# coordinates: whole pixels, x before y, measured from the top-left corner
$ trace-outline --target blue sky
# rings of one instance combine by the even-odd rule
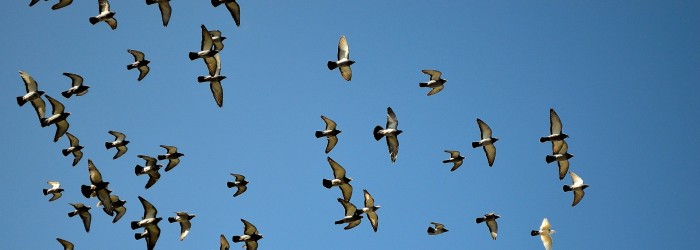
[[[143,212],[137,196],[142,196],[158,207],[160,217],[173,216],[177,210],[196,214],[191,233],[183,242],[178,241],[180,226],[161,221],[162,234],[155,249],[218,249],[218,237],[242,234],[242,217],[256,225],[265,238],[260,241],[260,249],[542,249],[540,239],[528,235],[546,216],[557,233],[553,236],[556,249],[692,249],[700,217],[696,183],[700,118],[698,92],[700,56],[700,3],[692,1],[589,1],[585,2],[447,1],[341,1],[278,2],[241,0],[241,27],[237,27],[224,7],[214,8],[206,1],[172,1],[173,13],[168,28],[163,28],[157,7],[138,1],[111,1],[120,27],[112,32],[103,22],[92,27],[86,19],[97,14],[97,1],[78,1],[58,11],[49,10],[55,0],[28,7],[28,1],[11,1],[0,11],[2,59],[0,70],[3,125],[0,148],[4,159],[0,211],[5,217],[0,242],[6,249],[60,249],[56,236],[74,242],[78,249],[144,249],[146,242],[134,240],[128,221],[139,220]],[[353,203],[362,206],[362,189],[367,189],[379,204],[379,232],[373,232],[368,220],[349,232],[332,223],[343,216],[338,189],[326,190],[320,180],[333,176],[324,153],[325,139],[316,139],[312,133],[323,128],[322,114],[338,122],[339,143],[329,155],[346,169],[354,188]],[[66,137],[53,144],[54,127],[40,128],[31,106],[18,107],[14,98],[25,92],[18,70],[32,74],[40,89],[65,104],[71,131],[85,147],[83,160],[75,167],[59,151],[69,145]],[[544,163],[551,146],[537,141],[549,132],[548,108],[553,108],[561,115],[571,154],[571,169],[590,184],[583,202],[571,208],[572,195],[561,190],[571,179],[558,180],[556,165]],[[207,72],[203,62],[189,60],[186,53],[200,49],[200,25],[219,30],[228,38],[221,53],[224,95],[224,108],[217,108],[208,87],[195,81]],[[88,184],[87,158],[93,160],[116,194],[127,201],[127,214],[116,224],[95,205],[96,199],[86,199],[79,194],[79,185]],[[135,156],[163,154],[160,144],[175,145],[185,154],[180,165],[166,174],[149,190],[143,189],[148,177],[133,175],[133,167],[144,162]],[[391,165],[385,142],[372,139],[372,127],[385,124],[388,105],[396,112],[402,133],[397,163]],[[480,117],[493,128],[498,154],[493,168],[488,168],[483,150],[469,147],[480,136],[475,120]],[[346,35],[354,63],[351,83],[324,65],[335,58],[339,36]],[[427,79],[420,69],[439,69],[449,81],[442,92],[427,98],[427,89],[416,86]],[[65,99],[59,94],[71,84],[63,72],[79,73],[91,87],[87,95]],[[126,49],[141,50],[151,62],[151,73],[138,83],[138,73],[124,69],[133,59]],[[130,151],[115,161],[103,145],[112,139],[109,129],[126,133]],[[84,231],[79,219],[65,216],[72,209],[67,202],[82,202],[94,208],[90,234]],[[492,211],[500,215],[498,241],[490,239],[485,225],[474,224],[475,218]],[[248,192],[234,199],[225,184],[233,178],[228,173],[243,173],[250,181]],[[66,191],[61,199],[49,203],[41,193],[48,180],[59,180]],[[445,149],[460,150],[467,158],[462,168],[450,173]],[[443,222],[451,232],[429,237],[425,231],[431,221]]]

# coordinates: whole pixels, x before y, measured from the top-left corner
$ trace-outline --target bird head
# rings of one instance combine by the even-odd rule
[[[402,133],[404,131],[400,130],[397,130],[395,133],[395,135],[398,135]]]
[[[491,138],[491,142],[494,143],[500,139],[493,137],[495,138]]]
[[[379,209],[380,208],[382,207],[380,206],[373,206],[372,209],[372,211],[375,211]]]

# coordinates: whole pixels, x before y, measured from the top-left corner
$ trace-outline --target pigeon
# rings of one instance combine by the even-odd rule
[[[355,213],[357,210],[356,206],[348,201],[344,200],[345,199],[337,198],[338,202],[344,207],[345,212],[345,216],[341,219],[337,221],[333,222],[337,225],[347,223],[349,224],[343,229],[347,230],[351,229],[355,227],[361,223],[361,219],[364,217],[360,215]]]
[[[90,86],[84,85],[83,84],[83,78],[79,75],[71,73],[65,72],[64,71],[63,75],[69,77],[72,81],[72,86],[68,90],[61,92],[61,95],[65,97],[65,98],[69,98],[73,95],[81,96],[87,93]]]
[[[492,167],[495,160],[496,154],[496,149],[494,144],[499,139],[492,137],[492,131],[490,127],[484,122],[480,119],[477,118],[477,122],[481,133],[481,140],[476,142],[472,142],[472,147],[474,148],[479,147],[483,147],[489,166]]]
[[[68,156],[69,154],[73,154],[74,158],[72,164],[73,167],[77,165],[78,162],[82,159],[83,155],[82,151],[81,151],[84,147],[80,145],[79,146],[79,141],[77,137],[66,131],[66,135],[68,138],[71,146],[65,149],[62,149],[62,153],[64,156]]]
[[[212,57],[220,51],[218,51],[213,49],[213,41],[211,35],[208,31],[204,25],[201,25],[202,35],[201,46],[201,50],[198,52],[189,52],[189,56],[190,60],[194,60],[200,58],[207,58]],[[214,74],[212,69],[210,66],[210,75]]]
[[[217,7],[223,3],[226,7],[232,16],[237,27],[241,26],[240,25],[240,7],[236,0],[211,0],[212,6]]]
[[[68,203],[75,208],[75,210],[68,213],[69,218],[70,217],[75,217],[73,216],[78,215],[80,216],[82,221],[83,221],[84,227],[86,232],[89,232],[90,228],[91,219],[91,215],[89,211],[92,207],[86,206],[82,203]]]
[[[224,235],[222,233],[220,236],[220,250],[228,250],[230,249],[230,245],[228,241]]]
[[[126,207],[124,206],[126,202],[125,200],[120,200],[118,196],[114,195],[110,195],[110,199],[112,203],[112,207],[116,214],[113,219],[112,223],[114,224],[115,223],[124,215],[126,211]],[[99,201],[96,206],[98,207],[102,206],[102,202],[100,201]],[[107,213],[106,207],[102,209]]]
[[[127,52],[133,55],[135,62],[132,63],[126,66],[127,70],[130,70],[136,68],[140,71],[137,81],[141,81],[149,72],[151,68],[147,65],[151,62],[148,60],[144,59],[145,57],[144,53],[140,52],[140,51],[128,49]]]
[[[349,183],[353,178],[347,178],[345,169],[331,158],[327,156],[327,161],[328,161],[332,169],[334,177],[332,180],[327,179],[323,179],[322,183],[325,188],[329,189],[334,186],[338,186],[342,193],[344,200],[348,202],[350,201],[352,194],[352,187]]]
[[[325,130],[321,131],[316,131],[315,134],[316,138],[325,137],[327,137],[327,145],[325,151],[326,155],[327,154],[334,148],[338,141],[337,136],[341,131],[336,129],[337,124],[332,120],[322,115],[321,117],[325,123],[326,125]]]
[[[61,8],[65,7],[69,5],[74,1],[72,0],[59,0],[59,2],[55,4],[50,8],[53,10],[57,10]],[[29,5],[30,7],[34,5],[40,1],[38,0],[32,0]],[[47,1],[49,0],[44,0]]]
[[[551,226],[547,218],[544,218],[541,225],[539,230],[532,230],[531,232],[531,236],[535,236],[540,235],[541,240],[544,246],[545,250],[551,250],[552,248],[552,241],[551,234],[555,234],[555,230],[551,230]]]
[[[73,250],[74,248],[74,244],[66,240],[60,238],[56,238],[56,239],[64,248],[64,250]]]
[[[47,99],[50,103],[53,111],[51,116],[47,118],[42,118],[41,123],[42,127],[51,126],[49,125],[55,124],[56,128],[56,132],[53,141],[55,142],[66,133],[69,127],[69,124],[66,119],[71,113],[67,112],[64,112],[65,108],[63,104],[51,97],[47,95],[45,95]]]
[[[437,70],[431,70],[425,69],[421,72],[428,75],[430,75],[430,78],[428,82],[423,82],[419,83],[419,87],[426,87],[431,88],[431,89],[427,95],[430,96],[435,94],[439,92],[444,89],[444,85],[447,81],[447,80],[441,78],[441,72]]]
[[[164,27],[168,27],[167,26],[170,20],[171,12],[170,0],[146,0],[146,4],[148,5],[152,5],[153,4],[158,3],[160,12],[161,13],[162,21]]]
[[[105,147],[108,149],[115,147],[117,148],[117,152],[114,156],[113,159],[117,159],[118,158],[127,152],[128,148],[126,146],[129,142],[128,140],[124,140],[126,136],[122,133],[117,131],[108,131],[108,133],[114,136],[115,136],[115,140],[111,142],[105,142]]]
[[[140,221],[132,221],[130,225],[133,231],[138,228],[147,228],[151,226],[155,225],[163,219],[157,216],[157,210],[152,204],[142,197],[138,195],[138,197],[142,204],[144,209],[144,215]]]
[[[184,239],[187,235],[189,232],[191,227],[191,223],[190,220],[197,216],[193,214],[191,215],[186,212],[176,212],[177,217],[168,217],[169,224],[170,223],[179,222],[181,229],[180,237],[180,241],[184,240]]]
[[[235,243],[241,242],[245,242],[245,248],[248,250],[256,250],[258,246],[257,241],[263,238],[263,235],[261,235],[255,226],[249,222],[243,219],[241,219],[244,225],[244,235],[238,236],[232,236],[232,241]]]
[[[98,22],[103,21],[107,23],[113,31],[117,28],[117,20],[113,17],[116,13],[110,10],[110,5],[108,1],[106,0],[98,0],[99,8],[99,13],[97,16],[91,17],[89,18],[89,22],[93,25],[97,24]]]
[[[550,135],[543,137],[540,138],[540,142],[552,141],[552,142],[564,140],[564,139],[569,138],[567,134],[562,133],[562,123],[558,115],[554,110],[555,109],[550,109]]]
[[[160,235],[161,230],[157,224],[150,224],[146,226],[145,225],[145,229],[143,233],[135,233],[135,239],[137,240],[145,238],[145,239],[147,246],[147,250],[153,250],[158,239]]]
[[[575,156],[568,153],[568,145],[565,140],[558,140],[556,141],[552,141],[553,149],[557,148],[560,150],[552,155],[547,155],[545,159],[548,164],[552,162],[557,161],[559,170],[559,179],[562,181],[568,171],[569,167],[569,159]]]
[[[214,49],[218,51],[222,51],[224,47],[223,41],[227,38],[221,35],[221,31],[217,30],[209,30],[209,32],[211,36],[214,47]]]
[[[588,185],[584,183],[582,179],[577,175],[573,172],[569,172],[569,174],[571,178],[573,183],[571,186],[567,185],[564,185],[563,188],[564,192],[573,191],[574,195],[573,204],[572,202],[572,207],[575,206],[581,201],[585,194],[584,189],[588,187]]]
[[[228,188],[237,187],[237,190],[233,197],[237,197],[239,195],[243,194],[247,189],[247,185],[249,182],[245,180],[245,176],[239,174],[235,174],[231,173],[231,175],[235,177],[235,181],[233,182],[227,182],[227,186]]]
[[[374,205],[374,199],[366,189],[364,191],[363,189],[364,195],[364,200],[365,198],[364,205],[365,207],[358,209],[355,213],[355,215],[359,215],[364,213],[367,214],[367,218],[369,219],[375,233],[376,231],[377,233],[378,225],[378,217],[376,213],[376,209],[377,210],[382,206],[378,206]]]
[[[26,102],[30,102],[34,103],[34,100],[41,100],[40,96],[46,92],[38,90],[38,84],[30,75],[23,71],[19,71],[19,73],[24,82],[27,94],[23,95],[16,98],[17,102],[20,107],[24,105]]]
[[[386,140],[388,147],[389,152],[392,163],[394,163],[396,160],[399,148],[399,142],[397,136],[404,131],[397,129],[398,125],[398,120],[393,110],[389,106],[387,109],[387,118],[386,129],[383,129],[381,126],[377,125],[374,129],[373,133],[376,140],[379,141],[382,137],[386,136]]]
[[[52,196],[49,201],[49,202],[54,201],[58,199],[62,196],[62,192],[65,190],[60,188],[60,183],[57,181],[48,181],[47,183],[52,186],[48,189],[43,189],[43,193],[45,196],[49,194],[52,194]]]
[[[443,151],[450,154],[450,158],[446,160],[443,160],[443,163],[453,163],[453,168],[452,166],[451,171],[454,171],[458,169],[463,163],[463,160],[466,158],[463,156],[461,156],[459,151],[449,150],[447,150]]]
[[[496,240],[498,230],[498,226],[496,220],[497,219],[501,217],[492,212],[492,213],[485,214],[484,217],[482,217],[476,218],[476,222],[477,224],[481,223],[485,221],[488,228],[490,232],[491,237],[495,240]]]
[[[434,228],[430,226],[428,227],[427,232],[430,235],[436,235],[441,234],[445,232],[448,232],[449,230],[445,228],[443,224],[434,222],[429,222],[435,226]]]
[[[338,48],[337,61],[328,61],[327,65],[330,71],[338,67],[341,75],[346,81],[350,81],[352,77],[352,72],[350,66],[356,62],[349,59],[349,49],[348,44],[344,35],[341,36],[339,41]]]
[[[166,154],[157,156],[158,160],[169,160],[165,170],[167,172],[171,170],[178,165],[180,161],[179,157],[185,156],[184,155],[184,154],[177,152],[177,147],[173,146],[163,145],[159,146],[167,150]]]
[[[146,161],[145,166],[136,165],[135,170],[135,175],[139,176],[146,173],[149,177],[149,179],[145,187],[147,189],[153,186],[158,180],[161,176],[158,170],[163,166],[158,164],[156,159],[145,155],[136,156]]]
[[[88,159],[88,165],[89,177],[91,182],[91,186],[83,185],[81,187],[81,192],[85,198],[89,198],[93,196],[97,196],[98,200],[103,204],[105,212],[112,217],[113,213],[113,209],[112,202],[110,196],[111,191],[107,189],[109,182],[104,182],[100,172],[93,163],[91,159]]]
[[[197,81],[201,83],[205,82],[209,82],[210,88],[215,101],[220,108],[223,104],[223,89],[221,83],[222,80],[226,79],[226,76],[220,75],[221,66],[221,62],[220,58],[218,54],[217,54],[212,57],[204,58],[205,62],[210,69],[213,64],[215,70],[211,75],[205,76],[199,76]]]

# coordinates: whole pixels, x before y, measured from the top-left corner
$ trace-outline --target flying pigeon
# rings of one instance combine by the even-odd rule
[[[38,86],[37,82],[28,74],[22,71],[18,71],[20,75],[23,80],[27,94],[17,97],[17,101],[19,106],[23,106],[27,102],[31,102],[38,116],[41,125],[41,120],[44,119],[46,110],[45,103],[41,97],[44,93],[44,91],[37,90]]]
[[[335,146],[337,144],[338,140],[337,135],[342,132],[341,131],[336,129],[337,124],[332,120],[322,115],[321,117],[325,123],[326,125],[325,130],[321,131],[316,131],[315,134],[316,138],[325,137],[327,137],[327,145],[325,151],[326,154],[330,152]]]
[[[376,213],[376,209],[377,210],[382,206],[378,206],[374,205],[374,199],[366,189],[364,191],[363,189],[364,195],[364,200],[365,198],[364,205],[365,207],[358,209],[355,213],[355,215],[359,215],[364,213],[367,214],[367,218],[369,219],[371,224],[374,231],[377,232],[378,226],[378,217]]]
[[[78,215],[80,216],[82,221],[83,221],[84,227],[86,232],[89,232],[90,228],[91,219],[91,215],[89,211],[92,207],[86,206],[82,203],[68,203],[75,208],[75,210],[68,213],[69,218],[70,217],[75,217],[73,216]]]
[[[90,23],[93,25],[97,24],[98,22],[103,21],[107,23],[111,28],[114,31],[117,27],[117,20],[113,17],[116,13],[110,10],[110,5],[108,1],[106,0],[98,0],[99,8],[99,13],[97,16],[91,17],[89,19]]]
[[[231,175],[235,177],[235,181],[233,182],[227,182],[227,186],[228,188],[237,187],[237,190],[233,197],[237,197],[239,195],[243,193],[247,190],[247,184],[249,183],[246,179],[245,181],[245,176],[239,174],[235,174],[231,173]]]
[[[128,49],[127,52],[131,54],[134,58],[135,62],[132,63],[126,66],[127,70],[130,70],[136,68],[140,71],[137,81],[141,81],[149,72],[151,68],[147,66],[150,62],[151,61],[145,59],[145,57],[144,53],[140,52],[140,51]]]
[[[163,166],[158,164],[156,159],[145,155],[136,156],[146,161],[145,166],[136,165],[135,170],[135,175],[139,176],[146,173],[149,177],[149,179],[145,187],[147,189],[153,186],[158,180],[161,176],[158,170]]]
[[[55,124],[56,128],[56,132],[53,141],[55,142],[66,133],[69,127],[69,124],[66,119],[71,113],[67,112],[64,112],[65,108],[63,104],[51,97],[47,95],[45,95],[47,99],[50,103],[52,107],[52,116],[45,118],[41,118],[41,123],[42,127],[51,126],[49,125]]]
[[[449,150],[447,150],[443,151],[450,154],[450,158],[446,160],[443,160],[443,163],[453,163],[453,168],[452,166],[451,171],[454,171],[458,169],[463,163],[463,160],[466,158],[463,156],[461,156],[459,151]]]
[[[574,195],[573,204],[572,202],[572,207],[575,206],[581,201],[585,194],[584,189],[588,187],[588,185],[584,183],[582,179],[577,175],[573,172],[569,172],[569,174],[571,178],[573,183],[571,186],[567,185],[564,185],[563,188],[564,192],[573,191]]]
[[[255,226],[249,222],[243,219],[241,219],[244,225],[244,235],[238,236],[232,236],[232,241],[235,243],[241,242],[245,242],[245,246],[247,250],[256,250],[258,246],[257,241],[263,238],[263,235],[261,235]]]
[[[553,149],[558,148],[558,152],[557,152],[552,155],[547,155],[545,159],[548,164],[557,160],[559,172],[559,179],[562,181],[568,171],[569,167],[569,159],[575,156],[568,153],[568,145],[565,140],[557,140],[552,142]]]
[[[45,196],[49,194],[52,194],[52,196],[49,201],[54,201],[58,199],[62,196],[62,192],[65,190],[60,188],[60,183],[57,181],[48,181],[47,183],[52,187],[48,189],[43,189],[43,192]]]
[[[91,159],[88,159],[88,165],[89,177],[91,182],[91,186],[83,185],[81,187],[81,192],[85,198],[89,198],[93,196],[97,196],[98,200],[103,204],[105,212],[112,217],[113,213],[113,209],[112,202],[110,196],[111,191],[107,188],[110,183],[104,181],[100,172],[93,163]]]
[[[72,0],[59,0],[59,2],[55,4],[50,8],[53,10],[57,10],[61,8],[65,7],[69,5],[74,1]],[[29,5],[30,7],[34,5],[40,1],[38,0],[32,0]],[[49,0],[44,0],[47,1]]]
[[[439,92],[444,89],[444,85],[447,81],[447,80],[441,78],[441,72],[437,70],[431,70],[425,69],[421,72],[428,75],[430,75],[430,78],[428,82],[423,82],[419,83],[419,87],[426,87],[431,88],[431,89],[427,95],[430,96],[435,94]]]
[[[501,217],[492,212],[492,213],[485,214],[484,217],[482,217],[476,218],[476,223],[479,224],[485,221],[488,228],[490,232],[491,237],[495,240],[496,240],[498,230],[498,226],[496,220],[497,219]]]
[[[79,75],[71,73],[65,72],[64,71],[63,75],[68,77],[71,79],[72,83],[71,88],[65,91],[61,92],[62,96],[66,97],[64,98],[69,98],[73,95],[81,96],[87,93],[90,86],[84,85],[83,84],[83,78]]]
[[[555,230],[551,230],[551,226],[547,219],[548,218],[544,218],[541,225],[539,230],[532,230],[531,232],[531,236],[535,236],[540,235],[541,240],[544,246],[545,250],[551,250],[552,248],[552,241],[551,234],[555,234]]]
[[[489,166],[492,167],[495,160],[496,154],[496,149],[494,144],[499,139],[492,137],[492,131],[490,127],[484,122],[480,119],[477,118],[477,122],[481,133],[481,140],[476,142],[472,142],[472,147],[474,148],[479,147],[483,147]]]
[[[567,134],[562,133],[562,123],[559,116],[558,115],[554,110],[555,109],[550,109],[550,135],[543,137],[540,138],[540,142],[552,141],[552,142],[564,140],[564,139],[569,138]]]
[[[117,159],[118,158],[127,152],[128,148],[125,146],[130,142],[124,139],[127,136],[120,132],[116,131],[108,131],[108,133],[114,136],[115,136],[115,140],[111,142],[105,142],[105,147],[108,149],[115,147],[117,148],[117,152],[114,156],[113,159]]]
[[[159,9],[161,14],[163,26],[166,28],[170,20],[171,12],[170,0],[146,0],[146,4],[148,5],[152,5],[153,4],[158,3]]]
[[[395,162],[398,154],[399,146],[399,142],[397,136],[404,131],[397,129],[398,125],[398,120],[393,110],[389,106],[387,109],[387,118],[386,129],[384,129],[378,125],[374,128],[373,135],[374,133],[374,137],[378,142],[382,137],[386,136],[386,140],[390,156],[392,163]]]
[[[64,250],[73,250],[74,248],[74,244],[66,240],[60,238],[56,238],[56,239],[64,248]]]
[[[184,154],[177,152],[177,147],[173,146],[163,145],[159,146],[167,150],[166,154],[157,156],[158,160],[169,160],[169,161],[165,169],[166,173],[167,172],[171,170],[178,165],[180,161],[179,157],[185,156],[184,155]]]
[[[180,237],[180,241],[184,240],[184,239],[187,235],[189,232],[191,227],[191,223],[190,220],[194,218],[196,215],[192,214],[191,215],[186,212],[176,212],[177,217],[168,217],[169,224],[170,223],[179,222],[181,229]]]
[[[79,141],[77,137],[66,131],[66,135],[68,138],[71,146],[65,149],[62,149],[62,155],[67,156],[72,153],[74,157],[73,161],[72,166],[76,166],[78,162],[82,159],[83,154],[81,150],[85,147],[79,145]]]
[[[323,179],[322,183],[324,187],[329,189],[334,186],[338,186],[342,193],[344,200],[348,202],[350,201],[352,194],[352,187],[349,183],[353,179],[345,177],[346,173],[345,169],[331,158],[327,156],[327,161],[328,161],[332,169],[334,177],[332,180],[327,179]]]
[[[355,205],[351,203],[350,202],[340,198],[337,198],[338,202],[344,207],[345,212],[345,216],[341,219],[337,221],[335,221],[335,224],[339,225],[340,224],[348,223],[348,225],[343,229],[347,230],[351,229],[355,227],[361,223],[361,219],[364,217],[356,213],[357,209]]]
[[[236,25],[236,26],[240,26],[240,7],[236,0],[211,0],[212,6],[217,7],[223,3],[226,7],[232,16]]]
[[[118,196],[114,195],[110,195],[110,200],[112,203],[112,207],[116,214],[113,219],[112,223],[116,223],[125,213],[126,211],[126,207],[124,206],[126,202],[125,200],[120,200]],[[98,207],[102,206],[102,202],[100,201],[99,201],[96,206]],[[106,208],[103,208],[104,212],[108,214]]]
[[[341,75],[346,81],[350,81],[352,77],[352,72],[350,66],[356,62],[349,59],[349,48],[345,36],[341,36],[339,41],[338,48],[337,61],[328,61],[327,65],[330,70],[337,68],[339,68]]]
[[[441,234],[445,232],[448,232],[449,230],[445,228],[443,224],[434,222],[430,222],[435,226],[434,228],[430,226],[428,227],[427,232],[430,235],[436,235]]]
[[[146,230],[142,233],[135,233],[135,239],[138,240],[142,238],[146,238],[147,249],[152,250],[155,246],[160,234],[160,229],[157,224],[163,219],[160,217],[156,217],[157,213],[157,209],[149,202],[139,195],[138,197],[142,204],[144,209],[144,214],[141,221],[132,221],[131,226],[132,230],[143,227]]]

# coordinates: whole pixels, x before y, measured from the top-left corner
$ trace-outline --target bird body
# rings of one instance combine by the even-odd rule
[[[552,241],[551,234],[555,234],[555,230],[552,230],[550,224],[547,219],[548,218],[544,218],[541,225],[539,230],[532,230],[531,232],[531,236],[535,236],[539,235],[544,246],[545,250],[551,250],[552,248]]]
[[[398,154],[399,146],[399,142],[397,136],[404,131],[398,129],[398,120],[393,110],[389,106],[387,109],[387,119],[386,128],[382,128],[382,127],[378,125],[375,127],[373,132],[375,140],[379,141],[382,137],[386,137],[386,140],[390,156],[392,163],[395,162]]]
[[[114,136],[115,140],[111,142],[105,142],[105,147],[108,149],[117,147],[117,152],[114,156],[113,159],[117,159],[128,151],[128,148],[125,146],[130,142],[127,140],[125,140],[126,135],[120,132],[116,131],[109,131],[108,133]]]
[[[443,152],[450,153],[450,158],[442,161],[444,162],[442,163],[453,163],[453,168],[452,166],[451,171],[455,171],[456,170],[463,164],[463,159],[464,161],[465,157],[461,155],[459,151],[450,150],[446,150]]]
[[[581,201],[585,194],[584,189],[585,189],[590,185],[584,184],[584,183],[582,179],[576,174],[573,172],[569,172],[569,174],[572,179],[573,184],[569,186],[570,185],[564,185],[563,188],[564,192],[566,192],[573,191],[574,195],[573,204],[572,202],[572,207],[575,206]]]
[[[47,183],[52,187],[48,189],[43,189],[43,193],[45,196],[51,194],[52,194],[52,196],[49,201],[51,201],[49,202],[59,199],[62,195],[61,191],[62,192],[65,190],[61,188],[60,187],[60,183],[57,181],[48,181]]]
[[[83,154],[81,150],[85,147],[79,145],[79,141],[77,137],[68,132],[66,132],[66,136],[68,137],[70,144],[69,148],[62,149],[62,153],[65,157],[66,156],[73,153],[74,159],[72,163],[72,166],[76,166],[78,162],[82,159]]]
[[[351,65],[356,62],[349,59],[349,47],[346,39],[344,35],[340,37],[338,45],[337,61],[328,61],[327,66],[329,70],[333,70],[338,67],[341,75],[346,81],[350,81],[352,77]]]
[[[91,220],[91,215],[89,211],[92,207],[86,206],[82,203],[68,203],[75,208],[75,210],[68,213],[69,218],[70,217],[75,217],[73,216],[78,215],[80,216],[82,221],[83,221],[84,227],[86,232],[89,232],[90,228]]]
[[[492,167],[495,160],[496,154],[496,149],[494,143],[499,139],[492,137],[492,131],[490,127],[484,122],[480,119],[477,118],[477,123],[479,127],[481,135],[481,140],[471,143],[473,148],[479,147],[483,147],[489,166]]]
[[[496,239],[498,231],[498,226],[496,220],[496,219],[500,218],[500,216],[495,214],[496,213],[489,213],[484,215],[484,217],[482,217],[476,218],[476,223],[479,224],[483,222],[486,222],[486,224],[489,230],[490,234],[494,241]]]
[[[334,121],[322,115],[321,117],[326,125],[325,129],[320,131],[316,131],[315,134],[316,138],[325,137],[327,137],[327,145],[325,151],[326,154],[330,152],[335,146],[337,144],[338,140],[337,135],[342,132],[341,131],[336,129],[337,125]]]
[[[168,222],[170,223],[179,222],[181,228],[180,241],[184,240],[184,239],[188,234],[190,230],[191,226],[191,224],[190,220],[197,216],[193,214],[189,214],[186,212],[176,212],[177,217],[168,217]]]
[[[100,13],[96,16],[92,17],[89,18],[90,23],[93,25],[103,21],[107,23],[113,31],[117,28],[117,21],[114,17],[116,13],[110,10],[110,5],[108,1],[106,0],[98,0],[99,12]]]
[[[434,222],[430,222],[435,226],[434,228],[430,226],[429,227],[426,232],[430,235],[436,235],[441,234],[445,232],[448,232],[449,230],[445,228],[443,224]]]
[[[428,82],[423,82],[419,83],[419,87],[424,87],[431,88],[431,89],[427,95],[430,96],[442,91],[447,80],[441,78],[441,72],[437,70],[431,70],[425,69],[421,72],[430,76],[430,77]]]
[[[69,98],[73,95],[81,96],[87,93],[90,86],[84,85],[83,84],[83,78],[79,75],[71,73],[65,72],[63,74],[71,79],[71,88],[65,91],[61,92],[62,96],[66,97],[64,98]]]
[[[231,173],[231,175],[235,177],[235,181],[231,182],[227,182],[227,187],[230,188],[236,187],[237,189],[236,193],[232,197],[236,197],[244,193],[247,189],[247,184],[249,183],[246,179],[245,181],[245,176],[239,174],[235,174]]]

